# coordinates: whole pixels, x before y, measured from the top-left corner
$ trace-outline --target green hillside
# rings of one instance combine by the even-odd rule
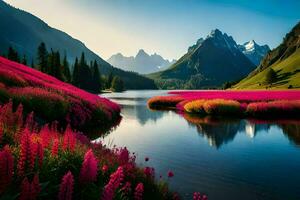
[[[255,70],[247,77],[233,87],[233,89],[267,89],[265,88],[276,89],[300,88],[300,23],[298,23],[286,36],[281,44],[276,48],[267,54],[261,63],[259,67]],[[276,72],[276,77],[271,82],[267,80],[267,75],[271,68]]]
[[[273,70],[274,69],[277,75],[276,81],[272,82],[272,84],[267,83],[266,79],[266,75],[269,69],[270,68],[268,68],[253,76],[249,77],[246,78],[233,87],[233,88],[238,89],[258,89],[273,88],[284,89],[289,87],[289,86],[293,88],[300,88],[300,49],[299,49],[288,58],[280,62],[277,62],[270,66]]]

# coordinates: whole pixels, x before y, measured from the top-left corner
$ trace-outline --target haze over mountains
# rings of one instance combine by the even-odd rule
[[[241,46],[236,43],[233,38],[215,28],[205,39],[201,38],[195,44],[188,48],[188,52],[169,68],[160,72],[150,74],[149,77],[155,79],[160,88],[169,89],[177,89],[184,88],[188,89],[209,88],[221,87],[224,83],[238,80],[248,75],[256,66],[256,64],[262,55],[261,48],[266,48],[265,46],[261,47],[254,42],[249,42],[247,47],[252,45],[252,48],[245,48],[245,51],[241,51]]]
[[[271,51],[264,57],[259,66],[244,79],[234,86],[233,88],[240,89],[252,89],[281,88],[281,89],[288,88],[300,88],[300,21],[284,38],[282,43],[276,48]],[[275,77],[270,81],[267,80],[267,77],[272,69],[275,73]]]
[[[41,42],[44,42],[50,51],[51,47],[55,51],[60,51],[62,56],[66,51],[69,62],[73,63],[76,57],[80,57],[81,53],[85,52],[85,57],[88,62],[96,60],[100,66],[101,73],[106,75],[111,72],[115,75],[121,76],[127,89],[152,89],[156,88],[153,81],[135,73],[123,71],[112,66],[96,54],[89,49],[80,41],[61,31],[49,26],[40,19],[31,14],[11,6],[1,0],[0,1],[0,54],[6,53],[10,45],[11,46],[18,51],[20,55],[26,55],[28,61],[36,60],[37,48]]]
[[[124,70],[137,72],[143,74],[151,73],[159,71],[164,69],[168,67],[172,64],[176,62],[174,61],[176,60],[170,61],[155,53],[151,55],[147,53],[142,49],[140,49],[136,55],[137,56],[132,56],[128,57],[124,56],[120,53],[111,56],[107,61],[109,63],[114,66]]]

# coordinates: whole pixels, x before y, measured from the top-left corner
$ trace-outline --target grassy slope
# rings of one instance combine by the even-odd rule
[[[261,72],[251,77],[247,77],[237,84],[238,85],[233,86],[233,89],[265,89],[266,87],[274,89],[284,89],[289,88],[287,87],[292,84],[293,88],[300,88],[300,49],[298,49],[298,50],[285,60],[277,62],[270,66],[271,67],[276,71],[278,76],[278,80],[274,83],[270,85],[265,82],[266,72],[268,71],[269,67]]]

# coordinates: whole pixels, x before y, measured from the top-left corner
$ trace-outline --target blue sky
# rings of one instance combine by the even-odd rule
[[[64,31],[81,40],[90,48],[101,56],[106,59],[113,54],[120,52],[125,55],[135,55],[139,49],[143,48],[150,53],[156,52],[169,59],[177,59],[185,53],[188,47],[192,45],[199,37],[204,37],[213,29],[217,28],[230,35],[239,43],[243,43],[254,38],[260,44],[268,44],[271,48],[275,47],[281,42],[283,37],[300,19],[300,0],[254,0],[250,1],[242,0],[150,0],[47,0],[40,1],[36,0],[4,0],[15,6],[30,12],[46,21],[48,24]]]

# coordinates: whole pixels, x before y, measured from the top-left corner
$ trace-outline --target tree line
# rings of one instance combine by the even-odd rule
[[[119,92],[124,90],[124,84],[122,79],[118,76],[114,76],[111,71],[107,77],[101,75],[99,68],[100,67],[96,60],[92,61],[89,64],[85,57],[84,51],[81,55],[79,59],[76,57],[73,65],[71,66],[67,58],[67,54],[65,51],[62,59],[59,51],[55,51],[52,49],[48,52],[46,45],[43,41],[38,47],[37,50],[36,64],[35,65],[33,58],[30,66],[42,72],[53,76],[62,81],[70,83],[78,87],[83,89],[94,93],[98,93],[105,89],[109,89],[113,91]],[[8,49],[7,55],[2,55],[10,60],[11,60],[28,66],[28,62],[25,54],[21,57],[17,51],[10,46]]]

